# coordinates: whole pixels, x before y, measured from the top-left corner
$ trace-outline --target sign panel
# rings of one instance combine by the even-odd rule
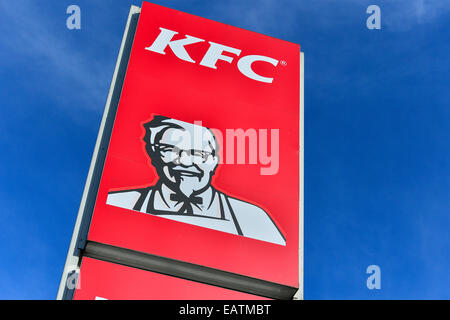
[[[74,300],[183,300],[265,300],[266,298],[191,281],[147,271],[89,258],[83,258],[78,282],[74,297]]]
[[[300,50],[299,45],[145,2],[141,11],[95,204],[88,240],[205,266],[298,288],[299,284],[300,142]]]

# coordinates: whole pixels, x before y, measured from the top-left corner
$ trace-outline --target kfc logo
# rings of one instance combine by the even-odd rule
[[[169,47],[178,58],[187,62],[196,63],[190,56],[185,47],[189,45],[206,41],[202,39],[188,35],[186,35],[184,39],[172,40],[172,39],[178,32],[170,30],[160,27],[161,32],[152,44],[144,49],[154,52],[159,53],[164,55],[167,47]],[[199,64],[213,69],[217,69],[216,64],[218,60],[222,60],[231,63],[233,59],[233,57],[224,54],[225,52],[240,56],[241,50],[210,41],[208,41],[209,47]],[[273,83],[273,78],[266,77],[258,74],[252,69],[252,64],[257,61],[269,63],[276,67],[279,61],[272,58],[260,55],[248,55],[240,58],[237,64],[238,69],[242,74],[251,79],[262,82],[269,83]]]
[[[145,132],[144,140],[145,144],[145,149],[159,177],[157,184],[144,188],[109,191],[106,204],[140,212],[220,231],[282,245],[286,245],[285,237],[267,212],[256,205],[230,196],[218,190],[211,184],[212,178],[219,163],[218,149],[219,145],[213,131],[205,127],[161,116],[155,116],[152,120],[144,124]]]

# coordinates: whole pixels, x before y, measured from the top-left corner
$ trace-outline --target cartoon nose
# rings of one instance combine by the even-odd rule
[[[179,157],[179,161],[181,165],[186,166],[191,166],[193,163],[192,158],[188,152],[188,151],[183,150],[180,155]]]

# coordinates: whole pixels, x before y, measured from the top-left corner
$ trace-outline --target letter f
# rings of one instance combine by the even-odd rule
[[[154,42],[151,46],[144,48],[147,50],[159,53],[161,54],[165,54],[165,50],[168,45],[174,54],[180,59],[193,63],[195,62],[188,54],[184,46],[195,43],[199,42],[203,42],[205,40],[188,35],[183,39],[171,41],[174,35],[178,34],[178,32],[173,31],[160,27],[161,32]]]

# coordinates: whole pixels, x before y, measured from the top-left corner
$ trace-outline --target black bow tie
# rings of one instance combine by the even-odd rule
[[[193,211],[192,204],[202,204],[204,200],[200,197],[192,195],[188,197],[183,194],[179,194],[173,193],[174,194],[170,194],[170,200],[175,201],[179,203],[183,203],[182,207],[180,208],[179,213],[184,213],[185,209],[187,214],[193,214]]]

